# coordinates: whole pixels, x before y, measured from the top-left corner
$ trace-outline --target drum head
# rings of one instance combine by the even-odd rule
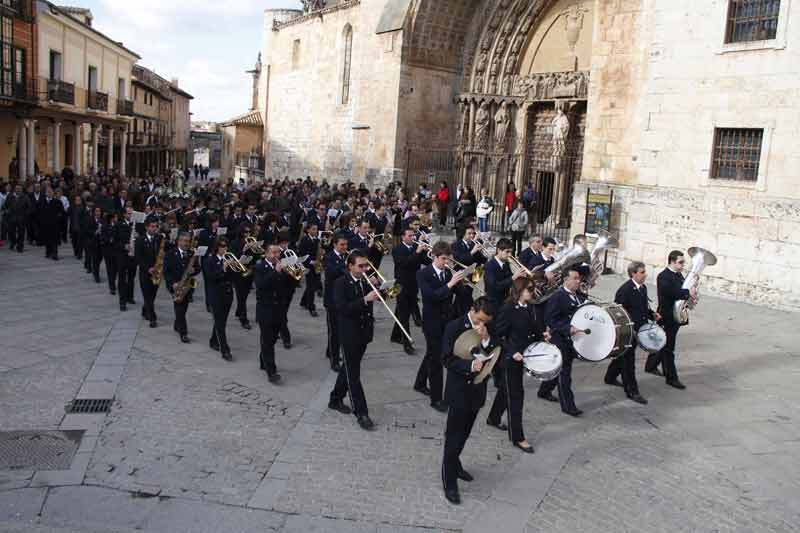
[[[652,353],[656,353],[666,346],[667,340],[665,330],[653,322],[643,325],[639,330],[637,336],[638,344],[646,351]]]
[[[558,375],[562,366],[562,356],[561,352],[555,345],[544,342],[539,342],[533,344],[527,348],[523,354],[524,357],[523,364],[525,368],[531,376],[543,381],[552,379]]]
[[[603,361],[609,357],[617,342],[617,334],[615,321],[606,309],[596,304],[586,304],[576,310],[570,324],[577,329],[591,331],[587,334],[578,334],[572,337],[573,345],[578,355],[583,359],[594,362]]]

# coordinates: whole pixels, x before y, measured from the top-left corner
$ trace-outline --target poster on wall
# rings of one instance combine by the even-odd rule
[[[585,228],[585,233],[589,235],[594,235],[598,234],[600,230],[611,231],[610,224],[611,214],[613,199],[613,190],[605,192],[593,192],[588,189],[587,194]]]

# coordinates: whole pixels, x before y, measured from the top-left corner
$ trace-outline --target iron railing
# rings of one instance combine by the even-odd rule
[[[128,100],[124,99],[117,99],[117,114],[119,115],[130,116],[134,116],[133,105],[133,101]]]
[[[97,91],[89,91],[88,96],[88,106],[90,109],[102,111],[108,111],[108,94]]]
[[[72,83],[65,82],[61,80],[48,79],[48,100],[71,105],[75,105],[75,85]]]

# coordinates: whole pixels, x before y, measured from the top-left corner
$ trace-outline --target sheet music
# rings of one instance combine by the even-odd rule
[[[199,256],[205,256],[208,250],[208,246],[198,246],[196,250],[195,254]]]
[[[226,235],[228,228],[226,227],[219,227],[217,230],[217,234],[218,236],[222,236]]]

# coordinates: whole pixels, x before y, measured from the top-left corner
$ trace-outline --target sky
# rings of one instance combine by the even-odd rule
[[[224,121],[249,110],[252,78],[246,71],[253,68],[262,45],[263,10],[270,8],[300,8],[299,0],[65,0],[57,4],[89,8],[94,16],[93,27],[140,55],[139,64],[151,69],[166,79],[178,78],[180,87],[194,96],[191,106],[192,120]]]

